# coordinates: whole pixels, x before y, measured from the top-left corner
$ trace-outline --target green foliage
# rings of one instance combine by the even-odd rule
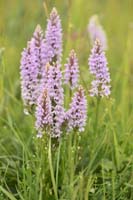
[[[43,1],[21,0],[0,0],[0,11],[1,15],[0,22],[0,200],[86,200],[124,200],[133,199],[133,169],[132,156],[133,148],[132,123],[133,119],[132,110],[133,105],[132,100],[133,96],[132,92],[133,40],[133,26],[132,9],[133,5],[132,1],[127,0],[117,1],[110,0],[106,1],[90,0],[70,0],[56,1],[50,0],[45,1],[43,8]],[[81,82],[85,87],[88,98],[88,119],[85,132],[81,134],[74,132],[69,135],[65,135],[58,141],[51,140],[46,136],[41,140],[36,138],[36,134],[34,128],[34,121],[31,116],[25,116],[23,113],[23,108],[20,91],[19,69],[20,55],[22,48],[26,46],[26,41],[29,40],[36,25],[39,23],[45,28],[46,22],[46,16],[54,6],[56,6],[61,16],[64,34],[64,54],[63,61],[71,48],[75,49],[78,55],[79,59],[81,74]],[[108,36],[109,45],[109,49],[107,53],[111,74],[112,94],[110,99],[102,99],[99,107],[97,129],[95,134],[96,105],[96,101],[88,96],[88,91],[90,79],[88,70],[87,61],[89,54],[90,46],[86,28],[90,16],[95,13],[99,14]],[[67,106],[70,99],[65,98]]]

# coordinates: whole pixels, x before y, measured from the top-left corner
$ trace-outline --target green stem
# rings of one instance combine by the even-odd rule
[[[50,170],[51,178],[53,186],[54,193],[55,195],[55,199],[58,200],[58,194],[57,190],[56,183],[54,175],[54,171],[52,161],[51,147],[51,137],[49,140],[49,144],[48,157]]]
[[[57,156],[56,170],[56,188],[58,188],[58,183],[59,171],[59,167],[60,159],[61,147],[62,141],[60,138],[59,144]]]
[[[70,94],[69,92],[70,97],[70,101],[71,101],[72,95],[72,91],[70,87]]]
[[[97,99],[96,112],[95,122],[94,126],[94,130],[95,134],[97,134],[98,122],[99,113],[100,101],[101,98],[99,96]]]
[[[74,171],[73,156],[74,156],[73,153],[73,133],[70,133],[68,136],[68,166],[69,180],[69,198],[71,198],[73,191],[73,185],[74,173],[73,169]]]

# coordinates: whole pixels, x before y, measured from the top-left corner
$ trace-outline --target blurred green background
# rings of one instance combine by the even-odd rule
[[[98,14],[101,22],[107,34],[109,47],[107,54],[112,82],[112,97],[115,102],[114,107],[115,111],[114,116],[124,123],[127,122],[132,109],[132,88],[133,78],[132,74],[133,70],[133,58],[132,54],[133,50],[133,10],[132,12],[133,4],[133,0],[56,0],[58,1],[49,0],[45,1],[41,0],[0,0],[0,48],[4,48],[4,53],[1,49],[0,58],[0,114],[5,115],[9,112],[13,119],[21,120],[16,116],[20,116],[22,111],[22,101],[20,101],[20,84],[19,69],[21,53],[27,42],[32,36],[34,30],[37,24],[40,24],[45,31],[47,17],[54,6],[57,8],[61,18],[63,29],[63,61],[64,63],[71,48],[75,49],[78,55],[81,73],[81,78],[88,88],[89,86],[88,57],[90,53],[90,48],[91,48],[87,31],[87,25],[90,17],[94,14]],[[14,108],[19,109],[14,113]],[[19,106],[16,107],[16,102]]]
[[[3,91],[5,87],[13,94],[19,90],[19,70],[20,56],[22,49],[26,46],[26,42],[30,39],[35,28],[38,23],[45,29],[46,23],[46,17],[54,6],[56,7],[61,17],[63,29],[64,43],[63,42],[64,50],[64,57],[66,56],[71,48],[75,48],[79,58],[81,72],[88,71],[87,60],[90,50],[89,40],[87,32],[87,26],[90,16],[96,13],[100,16],[101,22],[104,27],[107,34],[109,46],[108,57],[112,80],[112,85],[113,93],[119,101],[121,97],[120,91],[125,93],[121,95],[124,103],[128,104],[125,100],[126,97],[128,101],[131,96],[126,92],[131,93],[131,89],[132,79],[131,75],[133,63],[133,58],[132,54],[133,50],[133,11],[132,13],[133,4],[133,0],[59,0],[55,1],[51,0],[47,1],[39,0],[0,0],[0,48],[5,48],[4,55],[4,69],[0,68],[1,75],[4,72],[4,79],[0,86],[0,101],[2,106],[3,98]],[[121,85],[129,84],[127,91],[120,90],[120,87],[126,87]],[[118,93],[114,93],[116,89]]]
[[[9,111],[16,118],[21,112],[14,112],[14,106],[16,110],[16,101],[19,105],[21,104],[20,97],[20,88],[19,69],[21,53],[22,49],[26,46],[27,41],[30,39],[37,24],[40,24],[45,31],[47,17],[54,6],[56,7],[61,17],[63,29],[63,60],[64,62],[71,48],[75,48],[79,58],[81,77],[88,87],[87,85],[89,78],[88,66],[87,61],[91,48],[87,31],[87,26],[90,16],[94,14],[98,14],[102,24],[107,34],[109,47],[107,54],[112,82],[112,98],[116,100],[115,106],[116,112],[125,124],[125,119],[128,120],[128,116],[131,114],[132,104],[131,97],[132,99],[132,85],[133,79],[132,75],[133,69],[133,58],[132,54],[133,50],[133,11],[132,13],[133,4],[133,0],[59,0],[55,1],[51,0],[47,1],[39,0],[0,0],[0,48],[4,48],[4,53],[1,49],[0,82],[0,113],[4,115]]]
[[[79,59],[81,77],[81,81],[88,92],[90,77],[88,67],[88,59],[91,47],[87,31],[87,25],[90,17],[94,14],[98,14],[101,22],[107,34],[109,50],[106,53],[108,59],[111,76],[112,93],[109,101],[103,100],[99,119],[99,123],[101,128],[99,134],[102,135],[98,138],[90,134],[93,132],[92,126],[95,115],[95,105],[92,99],[87,94],[88,100],[88,118],[86,131],[83,135],[83,150],[89,152],[93,161],[97,160],[98,156],[97,166],[103,158],[112,163],[113,169],[116,164],[116,179],[110,178],[113,186],[113,179],[120,188],[127,182],[127,188],[131,188],[131,176],[132,170],[130,166],[131,164],[133,146],[131,134],[132,130],[133,114],[132,116],[133,100],[133,0],[59,0],[55,1],[51,0],[47,1],[39,0],[0,0],[0,171],[0,183],[4,184],[7,183],[12,187],[15,183],[16,172],[20,168],[18,158],[23,159],[22,147],[26,147],[26,151],[32,153],[30,146],[32,142],[34,129],[33,120],[30,116],[25,116],[23,112],[23,106],[20,91],[20,77],[19,72],[21,53],[27,42],[31,38],[36,25],[40,24],[45,31],[47,18],[52,8],[56,7],[61,18],[63,30],[63,64],[69,52],[73,47],[76,51]],[[108,134],[103,146],[101,136]],[[118,188],[118,195],[120,190],[125,199],[126,191]],[[91,144],[94,138],[95,143],[95,147],[91,148]],[[123,171],[119,173],[119,169],[123,169],[123,166],[126,166]],[[119,176],[119,183],[116,181]],[[104,153],[100,153],[102,148]],[[104,151],[107,146],[107,152]],[[97,154],[98,147],[100,149]],[[112,189],[109,194],[112,194]],[[86,153],[84,157],[86,160]],[[97,156],[94,155],[95,151]]]
[[[108,38],[109,42],[109,64],[114,73],[119,73],[124,54],[126,50],[127,38],[129,33],[129,29],[133,26],[133,14],[132,10],[133,6],[133,0],[57,0],[55,1],[51,0],[47,1],[39,0],[0,0],[0,47],[5,47],[5,53],[6,75],[11,80],[6,80],[7,82],[17,80],[19,76],[19,67],[20,53],[25,46],[27,41],[31,37],[36,25],[39,23],[44,29],[46,24],[46,16],[51,10],[54,5],[56,7],[61,17],[63,27],[64,39],[64,48],[67,46],[68,49],[64,49],[67,51],[72,47],[77,49],[78,53],[81,58],[81,64],[87,64],[87,62],[84,58],[88,57],[89,51],[90,45],[89,47],[88,36],[86,30],[87,24],[90,16],[96,13],[99,14],[102,23],[107,33]],[[47,14],[43,4],[45,1],[45,8],[47,8]]]

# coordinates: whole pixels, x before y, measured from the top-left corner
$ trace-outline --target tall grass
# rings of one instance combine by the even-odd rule
[[[132,1],[93,0],[45,1],[45,10],[42,1],[0,0],[0,11],[1,15],[0,22],[0,48],[4,47],[5,51],[0,50],[0,200],[60,200],[86,200],[90,199],[105,200],[124,200],[133,199],[133,173],[132,156],[133,148],[132,123],[133,119],[132,110],[133,103],[132,102],[132,76],[133,58],[132,54],[133,50],[133,27],[132,23],[133,19],[132,10],[133,5]],[[90,79],[87,62],[90,50],[90,46],[86,28],[90,15],[97,13],[101,16],[101,20],[107,32],[109,43],[109,49],[107,53],[111,74],[112,94],[110,99],[102,99],[99,106],[98,114],[98,118],[96,119],[96,100],[87,95],[88,101],[88,120],[85,132],[81,134],[74,132],[69,135],[65,135],[57,142],[45,136],[41,140],[36,138],[36,133],[34,129],[34,121],[31,116],[25,116],[23,112],[23,107],[20,92],[19,67],[20,54],[27,41],[31,36],[36,24],[40,23],[45,29],[46,20],[46,16],[54,5],[56,6],[60,14],[62,20],[64,35],[64,54],[63,63],[71,48],[75,49],[78,55],[79,59],[81,75],[81,82],[86,89],[86,95],[88,91]],[[94,134],[94,120],[98,120],[97,126],[97,134]],[[65,98],[66,106],[70,98]]]

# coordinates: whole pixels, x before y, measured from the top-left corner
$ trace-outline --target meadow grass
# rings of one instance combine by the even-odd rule
[[[132,113],[133,83],[132,71],[133,63],[133,16],[132,12],[133,2],[130,0],[123,0],[119,1],[111,0],[71,0],[57,1],[47,0],[43,7],[43,1],[21,0],[0,0],[0,11],[1,15],[0,20],[0,200],[60,200],[86,200],[90,199],[95,200],[133,200],[133,169],[132,160],[133,144],[132,127],[133,117]],[[23,106],[21,98],[19,69],[21,52],[30,38],[37,24],[41,24],[44,29],[46,25],[46,17],[55,5],[61,17],[63,28],[63,64],[71,48],[75,49],[79,58],[81,78],[80,82],[85,87],[88,103],[88,118],[85,130],[82,134],[75,132],[68,135],[64,134],[60,140],[56,141],[45,136],[41,140],[36,138],[36,132],[34,128],[34,120],[32,116],[25,116],[23,112]],[[90,16],[95,13],[99,14],[103,25],[107,33],[109,46],[107,54],[111,76],[111,97],[108,99],[102,99],[99,106],[97,122],[95,122],[96,117],[96,99],[89,96],[88,91],[90,84],[90,76],[87,61],[91,48],[87,32],[87,25]],[[67,106],[70,99],[68,95],[64,100]],[[95,123],[97,124],[97,131],[95,132]]]

